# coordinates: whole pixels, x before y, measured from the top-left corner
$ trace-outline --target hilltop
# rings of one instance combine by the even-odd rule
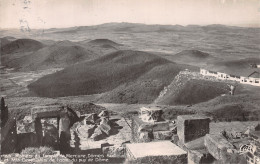
[[[41,42],[31,39],[18,39],[14,41],[8,42],[8,40],[4,38],[3,39],[7,40],[5,44],[1,47],[1,51],[3,55],[13,53],[20,53],[34,51],[38,50],[44,46]]]
[[[13,68],[26,71],[31,70],[35,70],[52,68],[59,67],[64,68],[70,65],[100,57],[101,56],[109,52],[113,52],[117,50],[116,46],[120,45],[110,40],[99,39],[91,41],[86,44],[82,42],[72,42],[67,40],[59,41],[46,45],[38,41],[30,39],[30,40],[19,39],[13,42],[11,42],[3,46],[3,54],[5,54],[1,56],[2,65]],[[47,41],[42,41],[45,43]]]
[[[124,46],[121,44],[119,44],[111,40],[107,39],[96,39],[92,40],[86,40],[78,42],[77,43],[86,48],[92,48],[96,53],[100,53],[105,54],[111,53],[121,49]]]
[[[121,45],[117,43],[108,39],[94,39],[96,40],[92,40],[88,42],[88,44],[95,45],[100,45],[101,46],[105,45],[116,46],[114,47],[119,46]]]
[[[6,45],[7,44],[8,44],[16,39],[14,37],[6,36],[7,37],[0,38],[0,45],[1,49],[3,48],[2,47]],[[1,50],[1,51],[2,51],[3,50]]]
[[[179,63],[183,63],[196,66],[200,66],[209,64],[213,62],[219,61],[220,59],[211,55],[208,53],[203,52],[198,50],[184,50],[178,53],[173,55],[167,56],[167,59],[178,62]]]

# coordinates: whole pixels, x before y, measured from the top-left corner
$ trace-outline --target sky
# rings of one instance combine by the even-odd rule
[[[125,22],[151,24],[172,24],[187,25],[194,24],[198,25],[219,24],[238,26],[256,27],[260,27],[260,0],[0,0],[0,28],[25,28],[35,29],[48,28],[60,28],[78,26],[85,26],[94,25],[112,22]]]

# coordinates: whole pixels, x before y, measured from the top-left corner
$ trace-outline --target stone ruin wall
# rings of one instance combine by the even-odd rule
[[[141,114],[138,118],[138,116],[133,116],[132,119],[131,131],[132,135],[132,141],[135,142],[146,142],[164,140],[171,140],[172,137],[174,133],[173,132],[169,125],[169,121],[166,121],[161,118],[162,112],[162,110],[158,110],[148,109],[147,110],[148,113]],[[158,115],[158,117],[151,119],[156,119],[153,121],[147,121],[145,118],[153,115],[153,113],[157,113]]]

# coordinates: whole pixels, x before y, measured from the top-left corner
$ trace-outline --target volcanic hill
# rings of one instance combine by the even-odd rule
[[[28,86],[29,90],[36,95],[44,97],[55,97],[79,95],[104,94],[100,101],[111,102],[109,101],[124,103],[141,103],[152,102],[159,94],[163,87],[169,84],[179,72],[181,70],[187,68],[187,66],[174,63],[170,61],[153,54],[139,51],[125,50],[122,50],[106,55],[94,60],[81,63],[68,67],[63,70],[41,78]]]

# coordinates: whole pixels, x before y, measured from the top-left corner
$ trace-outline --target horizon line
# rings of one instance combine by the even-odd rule
[[[60,29],[72,28],[81,27],[91,27],[104,25],[109,24],[135,24],[153,26],[151,25],[168,26],[181,26],[185,27],[190,26],[199,26],[203,27],[204,26],[217,25],[230,27],[247,28],[260,28],[260,24],[256,23],[258,24],[188,24],[184,25],[180,24],[152,24],[144,23],[126,22],[107,22],[105,23],[89,25],[71,26],[62,27],[58,27],[40,28],[31,28],[29,27],[30,30],[39,30]],[[0,30],[11,30],[9,29],[16,30],[20,30],[21,28],[12,27],[6,28],[4,28],[0,27]]]

